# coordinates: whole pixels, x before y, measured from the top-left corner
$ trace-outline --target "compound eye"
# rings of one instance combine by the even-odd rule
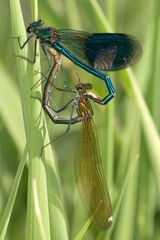
[[[79,88],[78,86],[78,91],[82,92],[83,90],[84,89],[80,86]]]
[[[41,27],[44,23],[44,21],[42,20],[38,20],[39,27],[40,25]]]
[[[30,27],[31,26],[27,27],[26,31],[28,32],[26,33],[31,33],[32,32],[32,28]]]
[[[87,83],[85,87],[87,90],[93,89],[92,88],[92,84],[88,83]]]

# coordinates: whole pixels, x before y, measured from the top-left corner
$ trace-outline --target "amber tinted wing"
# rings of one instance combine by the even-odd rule
[[[111,205],[106,183],[103,174],[102,164],[99,149],[97,136],[96,136],[93,123],[90,118],[82,123],[82,130],[80,143],[80,147],[75,162],[76,177],[78,189],[81,196],[83,200],[88,206],[90,214],[93,218],[97,225],[100,229],[104,229],[108,228],[111,224],[112,220]]]

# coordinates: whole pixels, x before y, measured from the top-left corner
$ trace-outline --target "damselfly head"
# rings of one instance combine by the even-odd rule
[[[81,83],[81,82],[77,84],[76,87],[77,91],[80,92],[86,92],[86,90],[91,90],[92,88],[92,84],[88,83]]]
[[[38,31],[39,29],[44,23],[44,21],[42,20],[38,20],[38,21],[30,23],[26,30],[27,32],[28,33],[32,33],[30,32],[36,33],[37,29]]]

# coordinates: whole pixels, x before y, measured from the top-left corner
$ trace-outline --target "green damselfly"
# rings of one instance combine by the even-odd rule
[[[66,124],[67,128],[65,134],[69,131],[71,125],[78,123],[82,123],[81,130],[81,134],[79,146],[79,149],[77,149],[77,155],[74,162],[75,167],[76,179],[79,192],[83,200],[87,205],[89,210],[89,214],[96,224],[100,229],[107,229],[111,225],[112,221],[112,216],[111,205],[106,183],[105,182],[105,178],[103,172],[102,163],[97,135],[95,130],[95,126],[93,120],[93,111],[90,100],[98,104],[102,104],[103,98],[97,96],[95,93],[91,92],[92,84],[80,82],[76,84],[75,89],[59,88],[55,87],[53,78],[52,73],[52,69],[51,72],[45,84],[42,105],[45,111],[52,121],[56,124]],[[50,103],[51,97],[51,90],[53,94],[53,88],[55,88],[61,92],[70,92],[75,95],[72,99],[67,102],[64,106],[56,110],[52,108]],[[57,115],[67,109],[71,109],[70,116],[61,118]],[[43,147],[44,149],[48,144]]]

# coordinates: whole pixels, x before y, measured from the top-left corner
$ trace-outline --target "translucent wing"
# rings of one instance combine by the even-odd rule
[[[80,143],[80,148],[75,163],[75,168],[77,184],[79,192],[82,198],[89,208],[90,214],[93,218],[97,225],[101,229],[105,229],[109,227],[112,223],[112,219],[111,206],[109,196],[105,182],[102,170],[101,159],[99,151],[99,148],[96,135],[94,129],[93,123],[91,119],[86,119],[82,124],[82,131]]]
[[[94,68],[100,70],[104,70],[113,71],[121,69],[133,64],[138,61],[142,54],[142,50],[140,44],[137,39],[130,35],[125,34],[113,33],[96,33],[90,34],[86,32],[77,31],[71,30],[57,30],[56,34],[58,42],[77,58],[81,62]]]

